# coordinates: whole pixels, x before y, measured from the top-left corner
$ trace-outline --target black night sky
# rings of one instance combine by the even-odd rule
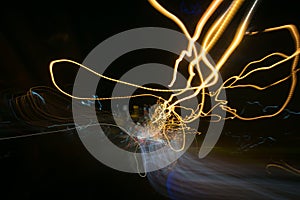
[[[54,4],[47,2],[42,5],[28,6],[3,6],[0,13],[0,70],[0,93],[1,97],[0,110],[0,162],[1,178],[0,197],[27,199],[60,199],[64,198],[73,199],[109,199],[114,199],[168,199],[155,190],[146,178],[142,178],[137,174],[128,174],[114,170],[102,164],[89,154],[74,131],[67,131],[51,134],[13,139],[1,140],[1,138],[37,133],[41,129],[26,125],[22,120],[15,118],[9,105],[10,98],[24,94],[31,88],[37,86],[44,86],[53,87],[49,72],[49,64],[52,60],[65,58],[81,63],[93,48],[106,39],[120,32],[139,27],[162,27],[180,31],[176,24],[159,13],[145,0],[129,0],[131,1],[79,2]],[[276,161],[283,160],[293,164],[295,168],[300,169],[299,155],[300,105],[300,86],[297,82],[294,96],[284,112],[272,119],[252,121],[245,121],[233,120],[225,123],[224,131],[217,146],[226,149],[221,155],[229,157],[234,160],[252,159],[265,164],[272,160]],[[262,36],[258,36],[252,39],[246,38],[221,71],[223,78],[231,76],[238,72],[242,66],[253,60],[258,59],[276,50],[289,54],[293,53],[292,41],[286,31]],[[300,30],[300,16],[297,1],[274,1],[260,0],[248,29],[252,31],[288,24],[294,24]],[[162,0],[158,2],[181,18],[191,33],[198,20],[210,1],[190,0]],[[257,98],[249,93],[241,91],[226,94],[233,100],[233,104],[241,110],[258,108],[262,110],[264,106],[278,106],[285,89],[289,82],[280,89]],[[154,61],[172,65],[176,56],[163,52],[158,52],[151,50],[147,51],[136,51],[137,56],[128,55],[115,62],[114,67],[123,62],[135,65]],[[56,72],[60,85],[66,88],[71,88],[78,68],[71,66],[58,68]],[[107,75],[118,77],[125,71],[114,69],[108,71]],[[294,176],[286,175],[299,186],[299,174]],[[263,75],[254,78],[267,82],[270,78]],[[100,96],[110,95],[110,90],[106,88]],[[216,59],[222,50],[221,44],[219,49],[215,50]],[[299,193],[297,197],[288,195],[289,199],[300,199]],[[281,72],[274,72],[274,77],[286,71]],[[267,101],[263,104],[259,98],[263,98]],[[279,174],[287,175],[279,170]],[[237,13],[243,17],[242,12]],[[200,136],[199,141],[204,138]],[[259,170],[264,171],[263,167]]]

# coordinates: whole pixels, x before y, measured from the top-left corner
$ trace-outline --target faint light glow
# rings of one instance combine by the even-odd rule
[[[197,15],[201,13],[202,11],[201,4],[200,2],[196,2],[192,3],[186,2],[186,0],[182,0],[180,4],[180,8],[181,12],[185,13],[186,14],[193,15]]]

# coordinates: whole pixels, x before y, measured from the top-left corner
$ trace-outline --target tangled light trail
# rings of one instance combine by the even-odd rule
[[[294,93],[297,81],[296,71],[300,70],[296,68],[299,60],[300,46],[299,34],[297,28],[293,25],[287,25],[266,29],[260,32],[246,32],[258,0],[254,1],[244,18],[238,26],[230,43],[215,65],[208,60],[207,56],[213,49],[218,41],[222,40],[222,36],[245,1],[241,0],[234,0],[223,14],[216,18],[208,28],[206,32],[203,32],[204,27],[208,26],[208,22],[213,20],[213,16],[223,2],[222,0],[213,0],[198,22],[193,34],[190,34],[183,22],[176,16],[170,12],[155,0],[149,0],[149,3],[159,12],[177,24],[187,38],[188,42],[187,49],[182,51],[178,58],[175,62],[172,80],[169,85],[170,89],[156,89],[118,80],[105,76],[94,71],[88,67],[71,60],[63,59],[50,62],[50,70],[52,81],[55,86],[59,91],[68,96],[75,99],[88,100],[111,100],[123,98],[130,98],[144,96],[151,96],[158,98],[159,102],[147,126],[153,127],[149,130],[160,130],[161,136],[169,142],[169,133],[176,131],[182,135],[183,143],[179,149],[173,149],[177,151],[184,149],[184,140],[186,132],[190,130],[188,124],[201,117],[218,117],[217,121],[237,118],[243,120],[252,120],[273,117],[279,114],[286,108]],[[59,87],[55,80],[53,69],[54,65],[61,62],[68,62],[83,68],[99,77],[115,82],[150,91],[167,92],[173,93],[167,100],[151,94],[142,94],[138,95],[100,98],[79,97],[71,95]],[[287,55],[280,52],[275,52],[260,59],[251,62],[245,66],[240,74],[228,78],[217,90],[210,92],[205,91],[216,84],[219,78],[218,73],[234,52],[241,43],[245,36],[249,36],[282,30],[287,30],[293,38],[295,49],[291,55]],[[274,113],[251,117],[245,117],[238,114],[236,109],[227,105],[228,100],[219,99],[219,95],[222,90],[229,89],[249,87],[258,90],[264,90],[288,80],[292,80],[288,94],[281,106]],[[266,71],[274,68],[291,60],[293,61],[290,70],[290,74],[268,85],[260,86],[253,84],[239,84],[239,81],[257,72]],[[176,81],[179,65],[185,57],[193,57],[192,61],[188,65],[188,72],[189,76],[185,87],[172,89],[172,87]],[[180,103],[201,95],[201,100],[197,108],[188,108],[180,106]],[[276,56],[282,57],[281,60],[268,66],[257,67],[247,72],[250,66],[257,65],[265,60]],[[219,116],[213,116],[211,111],[218,106],[232,116],[223,119]],[[218,103],[208,111],[204,111],[205,101],[207,97],[212,98]],[[176,112],[175,108],[182,108],[191,112],[186,116],[181,116]],[[198,85],[192,87],[192,80],[199,79]],[[208,68],[210,73],[205,76],[203,72],[205,68]],[[200,42],[202,48],[197,50],[196,42]],[[185,95],[189,90],[194,92],[190,95],[179,97]],[[196,129],[193,133],[197,133]],[[199,41],[199,38],[204,38]],[[176,96],[177,100],[174,100]]]

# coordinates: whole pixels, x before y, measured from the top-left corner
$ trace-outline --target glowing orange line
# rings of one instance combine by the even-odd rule
[[[126,98],[130,98],[140,96],[152,96],[161,100],[158,107],[153,114],[150,125],[150,129],[162,131],[162,135],[166,140],[170,147],[175,151],[181,151],[185,145],[185,134],[188,129],[187,124],[201,117],[212,116],[218,117],[218,122],[222,118],[217,115],[210,115],[213,109],[219,106],[224,110],[234,115],[224,119],[230,119],[237,118],[243,120],[253,120],[275,116],[284,110],[290,101],[294,93],[297,81],[296,73],[300,70],[296,68],[299,60],[300,48],[300,42],[298,30],[294,25],[287,25],[266,29],[261,32],[246,32],[248,26],[255,7],[257,3],[257,0],[252,5],[245,18],[238,27],[230,44],[225,50],[215,66],[207,59],[207,54],[221,38],[222,35],[245,0],[234,0],[230,6],[220,18],[211,25],[208,29],[201,44],[203,48],[199,52],[195,45],[200,36],[205,25],[223,1],[221,0],[213,0],[203,15],[198,22],[192,37],[182,21],[163,7],[155,0],[149,0],[149,2],[154,8],[177,24],[187,38],[188,42],[187,49],[182,51],[175,62],[173,74],[169,87],[172,87],[176,81],[179,65],[185,56],[189,57],[194,56],[188,67],[189,76],[185,88],[167,90],[150,88],[110,78],[98,73],[87,67],[74,61],[63,59],[50,62],[50,69],[51,79],[55,87],[62,93],[74,99],[89,100],[102,100]],[[174,92],[168,100],[163,99],[157,96],[149,94],[145,94],[129,96],[101,98],[76,97],[62,90],[57,84],[54,77],[53,69],[53,65],[60,62],[69,62],[85,69],[95,75],[108,80],[126,85],[151,91],[164,92]],[[216,84],[219,77],[218,73],[238,46],[239,46],[245,35],[253,35],[264,32],[272,32],[280,30],[288,30],[293,38],[295,45],[295,50],[293,54],[288,56],[278,52],[270,54],[259,60],[251,62],[243,68],[240,74],[229,78],[215,91],[206,94],[205,89],[210,87]],[[288,95],[280,109],[273,114],[263,115],[255,117],[246,118],[238,115],[237,110],[228,106],[226,100],[219,99],[220,90],[247,87],[251,87],[259,90],[263,90],[287,80],[291,78],[291,84]],[[253,84],[237,85],[238,81],[247,77],[256,72],[268,70],[273,68],[293,58],[290,75],[264,87],[261,87]],[[183,142],[181,148],[175,149],[171,146],[170,139],[166,132],[170,129],[177,131],[181,131]],[[246,72],[249,66],[253,64],[259,63],[268,58],[275,55],[283,57],[283,59],[269,66],[261,67]],[[196,109],[183,107],[179,106],[180,103],[199,95],[201,92],[201,100]],[[203,111],[205,99],[205,95],[215,98],[216,104],[206,113]],[[175,108],[181,108],[191,111],[190,115],[183,118],[175,112]],[[180,98],[171,104],[173,98],[193,89],[193,94]],[[211,72],[207,77],[203,77],[202,71],[201,67],[208,67]],[[200,80],[199,85],[192,87],[191,84],[196,74]],[[200,61],[203,61],[206,66],[200,66]],[[231,81],[230,85],[225,85]],[[172,114],[176,118],[171,118]],[[197,74],[195,72],[196,67]]]

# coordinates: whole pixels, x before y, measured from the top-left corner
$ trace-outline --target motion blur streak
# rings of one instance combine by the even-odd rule
[[[287,179],[287,175],[283,176],[267,175],[259,169],[262,165],[258,163],[237,163],[233,161],[226,160],[226,158],[209,156],[201,160],[195,155],[190,153],[182,155],[173,165],[155,172],[150,172],[147,176],[151,184],[156,190],[172,199],[184,200],[193,199],[206,199],[215,200],[223,199],[227,200],[232,199],[293,199],[299,195],[298,187],[300,187],[300,183],[295,179]],[[152,161],[152,164],[160,161],[157,159]]]

